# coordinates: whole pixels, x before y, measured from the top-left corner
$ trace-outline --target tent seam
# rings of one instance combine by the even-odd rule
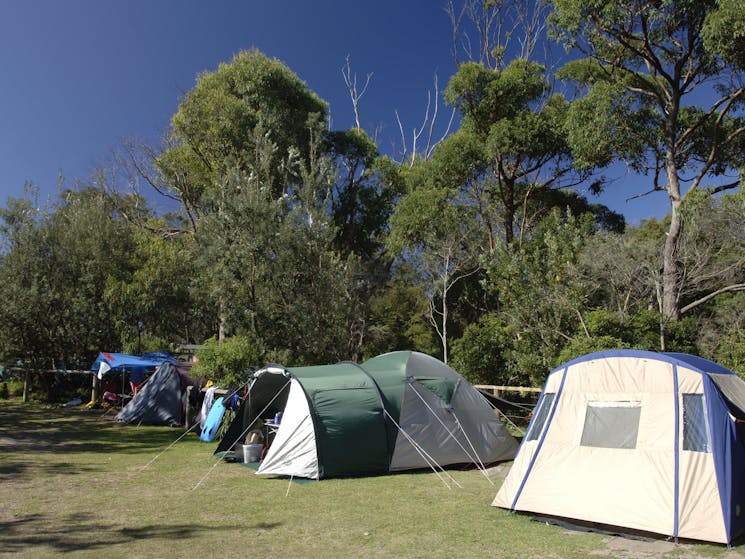
[[[564,385],[569,367],[565,367],[560,385],[553,403],[552,408],[543,430],[540,440],[532,457],[522,481],[519,487],[510,509],[515,512],[517,503],[521,495],[528,478],[536,461],[546,437],[554,415],[562,394]]]

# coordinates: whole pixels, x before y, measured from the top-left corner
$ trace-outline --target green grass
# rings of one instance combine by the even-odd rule
[[[97,410],[73,410],[10,402],[0,402],[0,557],[163,558],[261,557],[304,558],[362,557],[377,558],[466,558],[681,557],[744,557],[741,551],[713,545],[634,542],[628,539],[573,532],[532,521],[529,516],[512,514],[490,506],[501,479],[493,476],[493,486],[477,471],[448,470],[462,487],[447,488],[432,472],[331,480],[299,484],[283,479],[259,478],[248,468],[216,461],[212,453],[216,445],[199,442],[195,434],[188,435],[144,469],[142,468],[184,432],[176,428],[120,426]]]

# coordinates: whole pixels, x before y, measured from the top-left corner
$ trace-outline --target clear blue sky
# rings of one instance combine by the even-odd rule
[[[241,50],[257,48],[268,56],[279,58],[329,104],[334,129],[350,128],[355,122],[341,72],[347,54],[361,83],[369,72],[374,75],[361,105],[362,124],[369,132],[381,128],[380,145],[385,152],[401,141],[394,113],[397,109],[408,132],[421,122],[435,71],[443,88],[455,69],[450,50],[451,31],[443,0],[385,0],[361,2],[344,0],[289,1],[221,0],[0,0],[0,206],[8,196],[22,197],[24,183],[31,180],[40,188],[43,199],[56,196],[58,174],[64,175],[68,187],[88,175],[122,139],[135,137],[155,144],[162,137],[183,93],[194,87],[196,75],[215,68]],[[628,202],[626,198],[647,190],[641,179],[626,177],[618,169],[609,176],[618,179],[598,201],[627,216],[630,222],[667,213],[666,198],[659,194]]]

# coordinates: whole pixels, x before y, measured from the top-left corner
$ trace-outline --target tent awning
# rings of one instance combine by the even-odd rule
[[[720,390],[725,399],[729,402],[732,407],[736,408],[738,418],[745,418],[745,382],[738,376],[734,374],[721,374],[709,373],[709,376],[714,382]]]

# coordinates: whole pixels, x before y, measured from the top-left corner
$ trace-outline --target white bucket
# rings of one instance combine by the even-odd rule
[[[249,444],[247,445],[242,445],[243,449],[243,463],[252,463],[259,462],[263,448],[263,444]]]

